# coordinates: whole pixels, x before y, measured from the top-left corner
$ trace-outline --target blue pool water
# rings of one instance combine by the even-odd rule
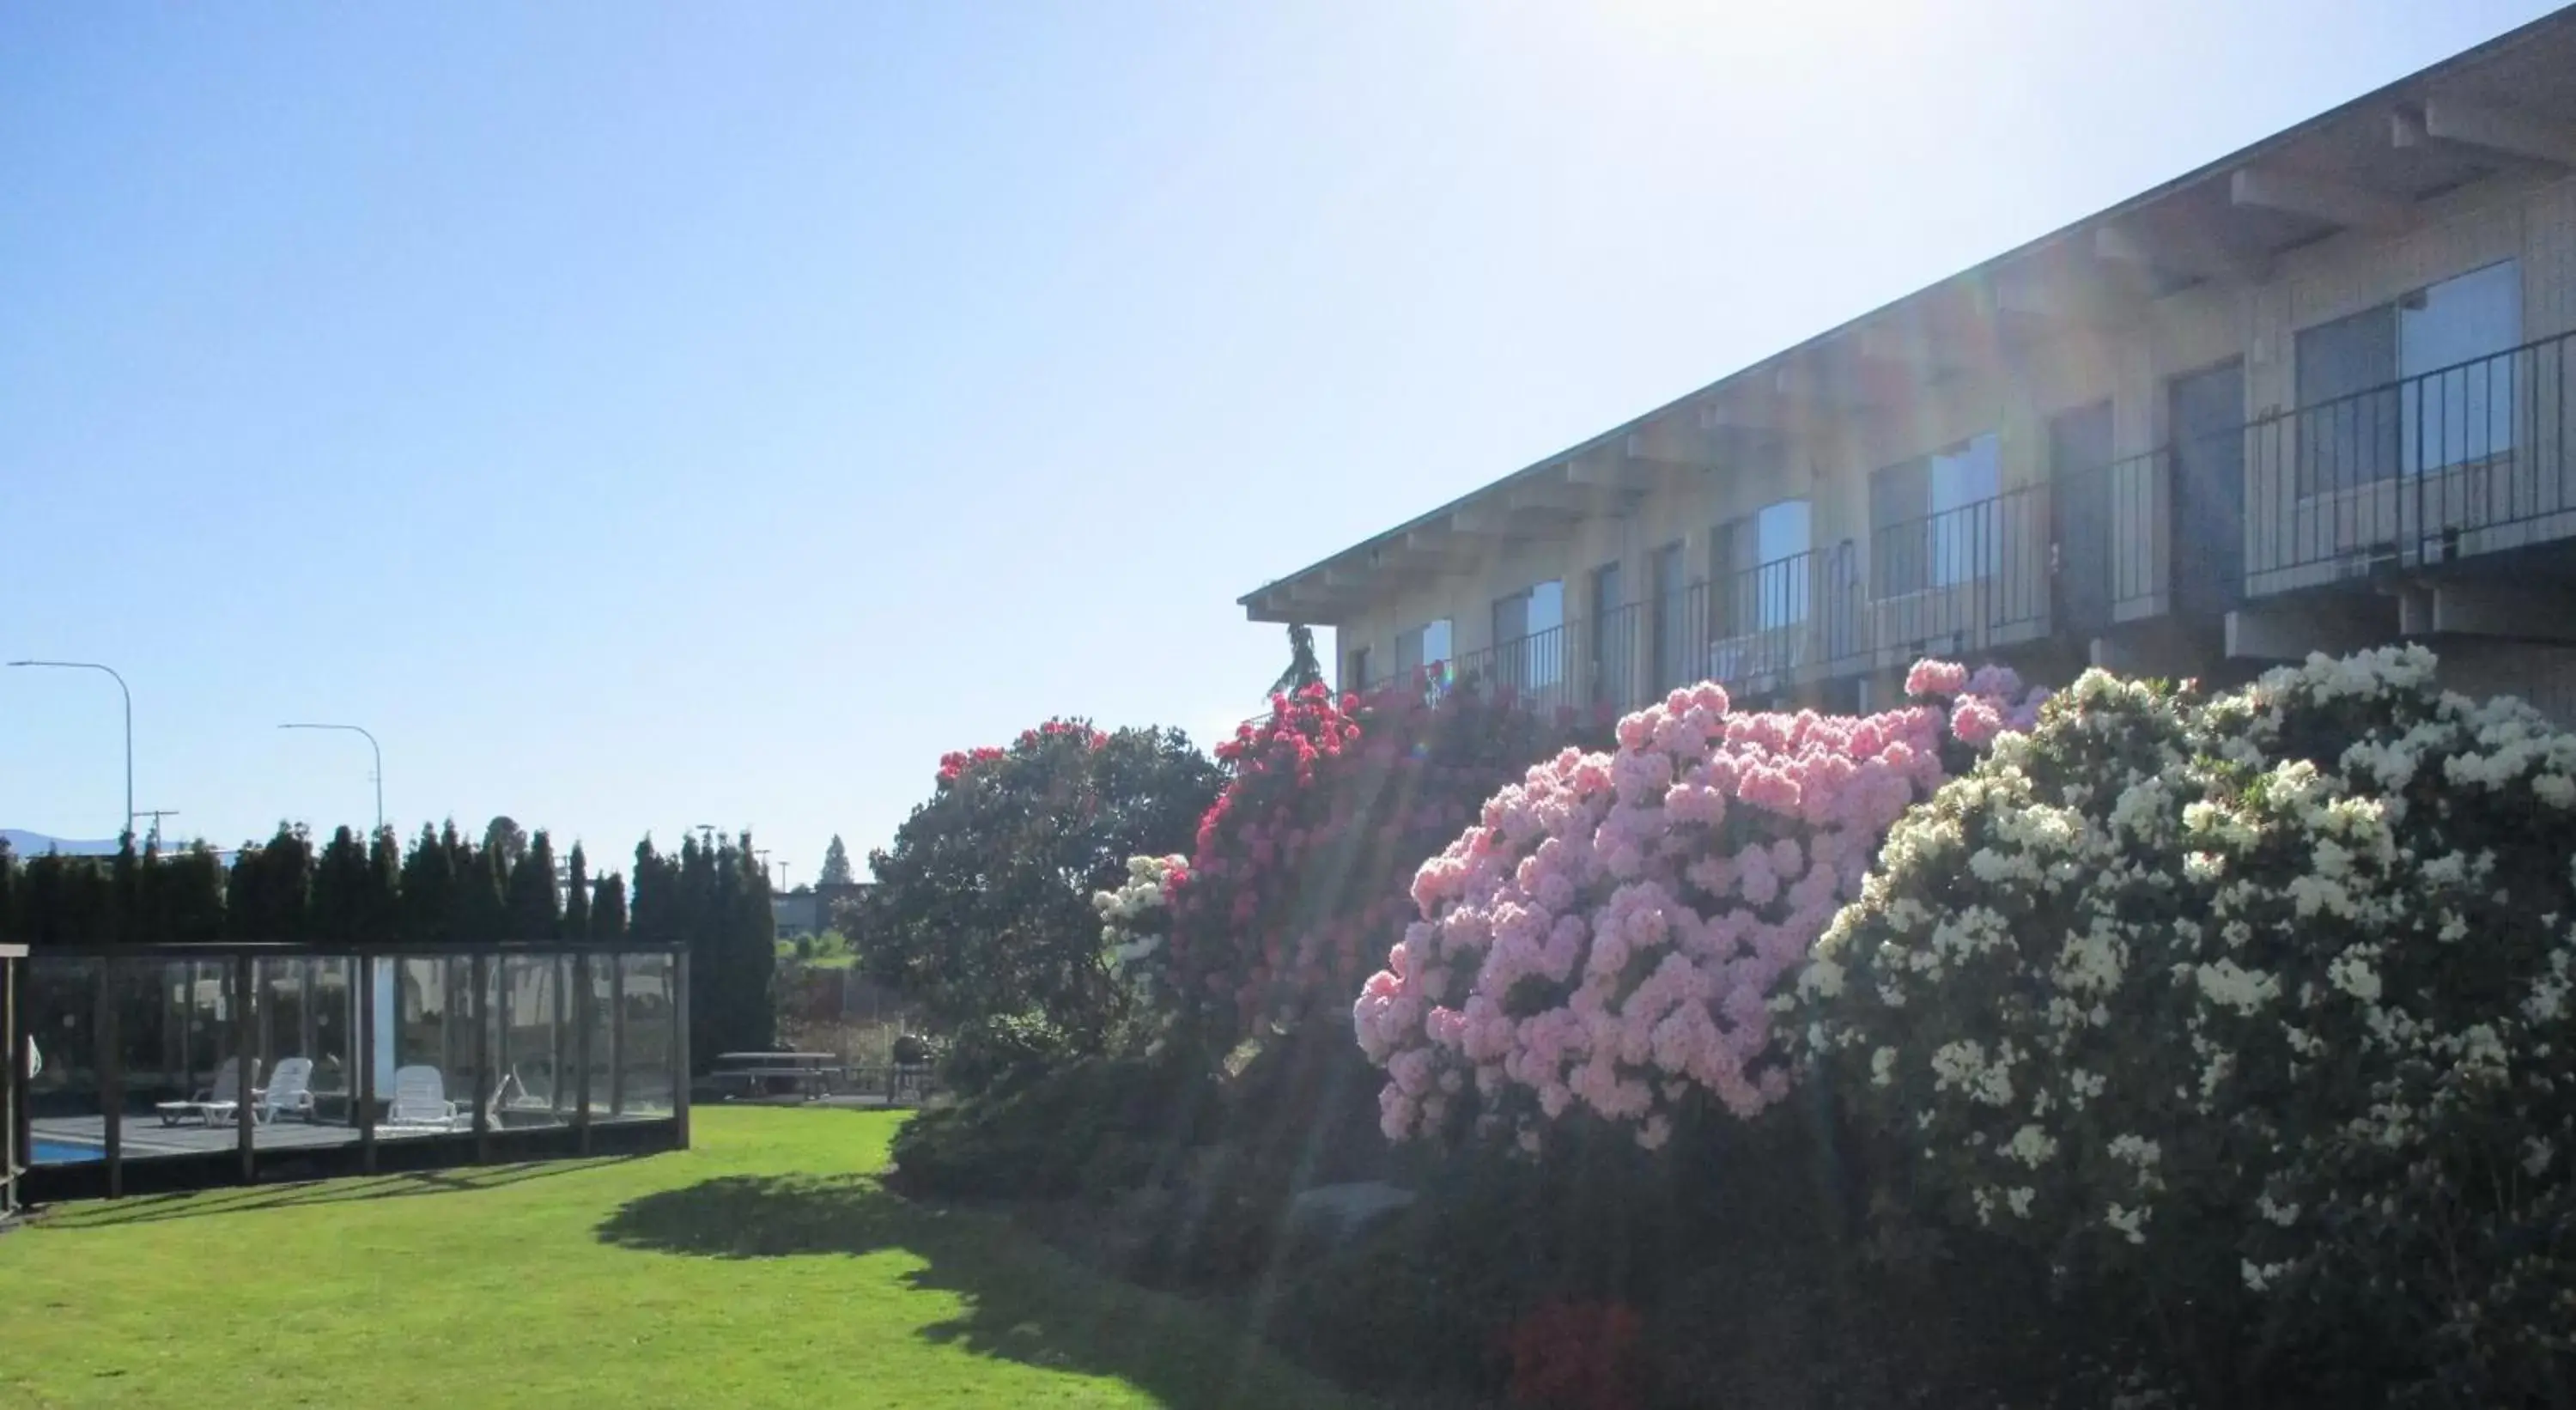
[[[102,1152],[99,1148],[86,1145],[35,1139],[32,1144],[32,1162],[37,1163],[69,1163],[102,1159]]]

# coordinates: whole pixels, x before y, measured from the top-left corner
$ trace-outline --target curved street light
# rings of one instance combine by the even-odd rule
[[[384,813],[382,797],[382,785],[381,748],[373,734],[362,727],[349,724],[297,722],[278,725],[280,730],[322,730],[352,732],[361,735],[369,742],[374,758],[374,770],[371,776],[375,790],[376,816],[375,832],[382,833],[384,826]]]
[[[131,835],[134,826],[132,720],[130,690],[120,673],[101,663],[26,659],[8,662],[8,666],[15,668],[83,669],[101,671],[114,679],[119,687],[124,706],[125,770],[125,819],[123,835]]]

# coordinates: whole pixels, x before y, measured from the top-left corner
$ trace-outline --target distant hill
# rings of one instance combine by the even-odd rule
[[[63,839],[21,830],[0,828],[0,839],[5,839],[11,851],[22,858],[37,856],[50,852],[57,852],[67,855],[114,855],[120,848],[117,840],[85,840]]]

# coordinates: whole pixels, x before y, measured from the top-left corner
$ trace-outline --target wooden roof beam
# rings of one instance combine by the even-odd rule
[[[2401,109],[2392,114],[2392,142],[2400,148],[2444,144],[2473,150],[2483,155],[2496,156],[2562,169],[2576,168],[2576,124],[2512,109],[2498,108],[2437,97],[2428,99],[2419,113]]]
[[[2269,275],[2269,257],[2228,243],[2205,233],[2156,233],[2134,224],[2102,226],[2095,231],[2094,254],[2104,262],[2230,284],[2258,283]]]
[[[2229,199],[2234,206],[2285,212],[2337,226],[2386,233],[2401,233],[2417,223],[2413,204],[2405,199],[2325,176],[2274,166],[2255,165],[2237,169],[2230,176]]]

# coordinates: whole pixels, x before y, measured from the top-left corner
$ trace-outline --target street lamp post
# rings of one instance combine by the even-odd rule
[[[384,825],[384,814],[382,792],[381,748],[373,734],[362,727],[348,724],[296,722],[278,725],[281,730],[325,730],[349,732],[361,735],[370,744],[374,759],[374,769],[371,776],[375,791],[376,817],[376,832],[382,832]]]
[[[121,675],[112,668],[98,663],[43,660],[19,660],[7,663],[12,667],[96,670],[107,674],[118,683],[124,706],[125,767],[125,814],[124,835],[131,835],[134,825],[132,719],[130,690]]]

